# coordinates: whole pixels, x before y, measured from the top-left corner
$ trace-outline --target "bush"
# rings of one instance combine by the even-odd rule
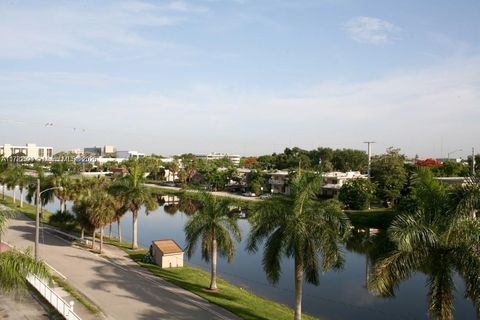
[[[67,211],[66,210],[63,214],[59,211],[58,211],[57,212],[49,217],[49,223],[54,224],[58,224],[63,225],[71,223],[74,223],[76,220],[74,215]]]
[[[370,201],[372,200],[375,190],[374,186],[369,180],[363,179],[354,179],[345,183],[341,188],[339,194],[339,200],[345,204],[349,209],[358,210],[365,210],[369,208]]]

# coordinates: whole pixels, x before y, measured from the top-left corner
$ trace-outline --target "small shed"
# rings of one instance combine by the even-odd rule
[[[151,252],[154,260],[156,264],[162,268],[183,267],[183,262],[184,252],[182,249],[174,240],[169,239],[167,240],[156,240],[152,242]]]

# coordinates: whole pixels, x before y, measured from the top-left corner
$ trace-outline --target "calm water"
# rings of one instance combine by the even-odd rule
[[[419,273],[410,279],[402,283],[396,293],[396,297],[389,299],[377,297],[369,293],[365,286],[366,278],[366,267],[368,259],[365,255],[344,249],[346,262],[343,270],[339,272],[330,272],[323,274],[318,287],[308,284],[304,285],[303,308],[304,312],[326,319],[427,319],[427,289],[424,275]],[[222,277],[238,286],[254,292],[260,295],[291,306],[294,300],[293,281],[293,262],[285,259],[282,263],[283,274],[277,286],[273,286],[268,283],[262,268],[262,252],[251,255],[245,251],[245,240],[237,246],[237,255],[231,264],[220,258],[218,266],[218,271]],[[183,228],[189,216],[179,211],[173,215],[166,213],[163,206],[147,215],[142,211],[139,216],[139,242],[147,248],[153,240],[162,239],[173,239],[181,245],[185,245]],[[455,302],[455,319],[476,319],[473,305],[463,297],[465,287],[462,278],[456,277],[457,290]],[[129,240],[131,236],[131,214],[127,213],[122,220],[123,234],[125,240]],[[208,265],[202,261],[199,254],[195,254],[188,263],[208,270]],[[239,221],[245,239],[250,227],[249,223],[245,220]],[[45,207],[50,211],[55,212],[59,207],[59,202],[56,200]],[[354,247],[359,244],[352,239],[348,247]]]

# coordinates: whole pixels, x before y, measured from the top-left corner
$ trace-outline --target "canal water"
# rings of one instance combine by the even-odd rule
[[[419,272],[411,278],[401,283],[394,298],[382,298],[369,293],[366,287],[366,282],[368,275],[367,269],[370,259],[360,250],[351,248],[362,248],[361,237],[357,238],[352,238],[344,248],[345,266],[340,272],[332,271],[321,275],[319,287],[305,283],[303,294],[303,311],[323,319],[428,319],[428,309],[426,276]],[[223,278],[238,286],[270,299],[292,306],[294,301],[294,268],[292,260],[284,259],[282,263],[282,277],[277,285],[272,285],[268,282],[262,267],[262,250],[254,254],[248,253],[245,249],[246,238],[250,229],[250,225],[247,220],[238,220],[243,236],[242,242],[238,244],[237,251],[234,261],[229,265],[225,259],[219,258],[218,271]],[[142,210],[139,216],[139,242],[147,248],[153,240],[164,239],[173,239],[184,247],[185,241],[183,229],[190,216],[180,211],[171,214],[167,204],[147,214]],[[456,286],[454,319],[476,319],[475,312],[472,303],[463,297],[465,286],[463,281],[458,275],[455,279]],[[122,220],[122,228],[124,240],[131,240],[131,213],[127,213]],[[198,251],[187,263],[208,270],[209,265],[202,261]],[[53,213],[60,207],[57,199],[45,207]],[[70,202],[66,207],[71,208]],[[113,231],[116,235],[116,226]]]

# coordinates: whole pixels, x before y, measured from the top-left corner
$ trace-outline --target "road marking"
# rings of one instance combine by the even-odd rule
[[[60,272],[52,266],[49,264],[44,260],[43,262],[51,269],[56,273],[61,276],[64,280],[67,280],[67,277]]]

